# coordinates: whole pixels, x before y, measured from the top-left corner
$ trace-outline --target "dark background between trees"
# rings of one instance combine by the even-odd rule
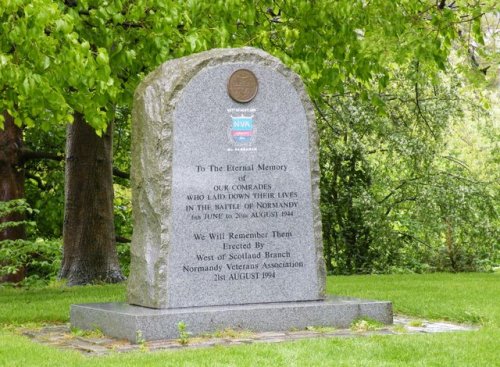
[[[277,56],[303,78],[315,105],[320,135],[321,187],[325,257],[330,274],[489,270],[498,263],[499,222],[498,217],[498,128],[495,124],[498,53],[498,12],[494,0],[471,4],[465,1],[344,1],[107,1],[78,1],[20,0],[7,2],[0,12],[0,109],[2,113],[0,139],[0,275],[4,281],[44,282],[58,275],[72,284],[121,281],[128,270],[128,240],[131,236],[129,169],[130,135],[130,111],[133,92],[139,81],[162,62],[212,48],[254,46]]]

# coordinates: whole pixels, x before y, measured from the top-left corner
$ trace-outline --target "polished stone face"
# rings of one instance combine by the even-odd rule
[[[300,79],[274,58],[258,50],[246,48],[237,50],[215,50],[166,63],[142,83],[137,92],[134,111],[132,168],[134,213],[134,234],[132,248],[132,265],[129,283],[129,303],[158,308],[170,308],[315,300],[323,298],[325,277],[322,252],[318,181],[317,141],[313,111]],[[229,95],[229,78],[239,70],[249,70],[257,79],[257,95],[247,103],[239,102]]]

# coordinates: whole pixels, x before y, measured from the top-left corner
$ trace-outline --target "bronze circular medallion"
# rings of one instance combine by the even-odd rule
[[[245,69],[238,69],[230,76],[227,87],[229,96],[234,100],[241,103],[247,103],[253,100],[257,93],[258,87],[258,81],[254,73],[249,70]]]

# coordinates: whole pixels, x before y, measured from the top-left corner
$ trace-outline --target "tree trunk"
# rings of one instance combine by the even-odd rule
[[[7,201],[24,198],[24,171],[22,168],[22,155],[23,141],[22,130],[15,125],[12,117],[4,111],[3,115],[5,119],[4,125],[4,129],[0,131],[0,201]],[[5,240],[10,240],[25,239],[26,235],[24,225],[8,228],[0,232],[0,241]],[[24,279],[25,275],[25,269],[21,268],[14,274],[2,277],[0,277],[0,282],[18,282]],[[14,213],[0,219],[0,223],[23,220],[23,214],[18,213]]]
[[[115,242],[113,203],[112,158],[112,125],[102,137],[98,137],[92,127],[87,124],[81,114],[76,113],[73,124],[68,125],[67,132],[65,181],[65,208],[63,234],[64,246],[62,268],[60,274],[60,278],[67,278],[69,285],[87,284],[97,281],[101,281],[113,283],[124,280],[119,265]]]

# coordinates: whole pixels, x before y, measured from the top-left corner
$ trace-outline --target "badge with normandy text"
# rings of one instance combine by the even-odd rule
[[[253,115],[244,115],[242,114],[238,116],[231,116],[232,122],[230,132],[232,139],[235,143],[249,143],[253,140],[254,130],[254,124]]]

